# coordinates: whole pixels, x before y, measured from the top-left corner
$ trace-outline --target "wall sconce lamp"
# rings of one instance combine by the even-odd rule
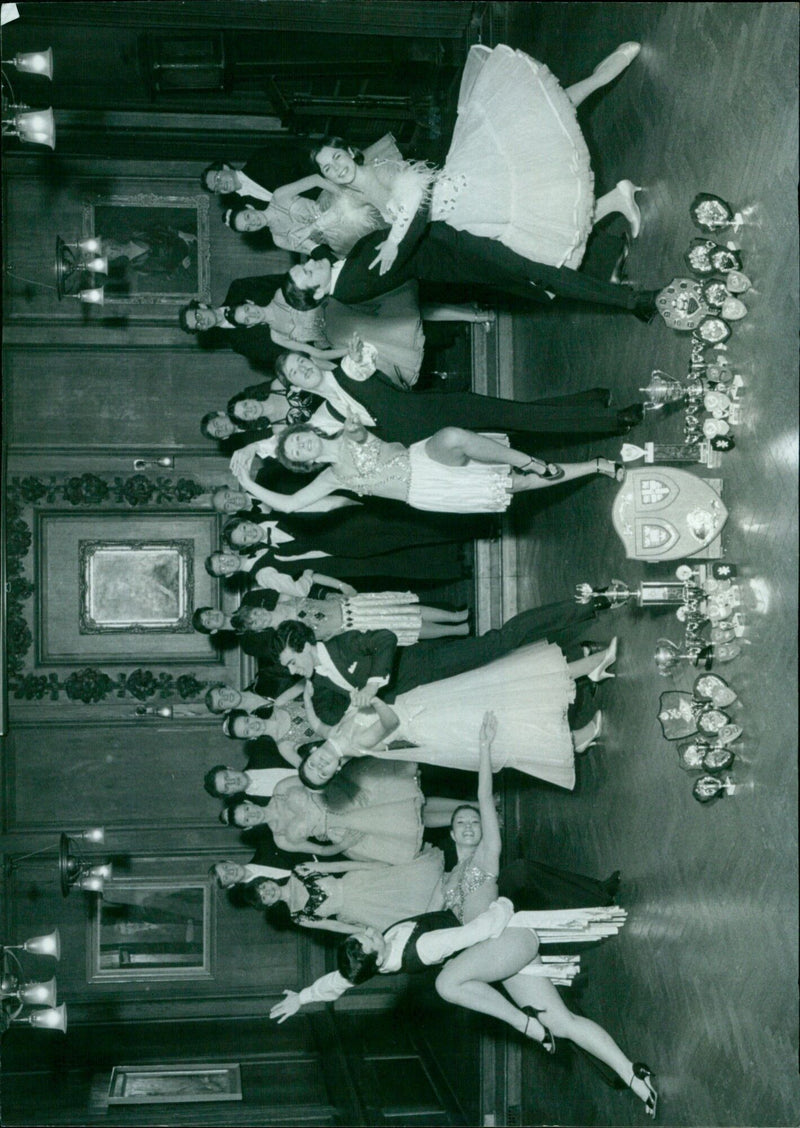
[[[112,868],[110,864],[95,857],[91,858],[81,855],[79,843],[103,844],[105,835],[104,827],[96,827],[72,834],[61,833],[57,847],[49,846],[14,859],[15,864],[31,857],[40,855],[58,849],[58,869],[61,892],[64,897],[68,896],[71,890],[76,887],[86,892],[102,894],[105,881],[112,877]],[[28,951],[40,950],[27,947]],[[48,938],[34,938],[39,940]]]
[[[17,53],[13,59],[2,61],[4,65],[14,66],[19,72],[43,76],[52,81],[53,75],[53,53],[51,47],[44,51],[37,51]]]
[[[11,112],[12,116],[2,119],[2,136],[17,136],[22,142],[41,144],[55,149],[55,125],[52,106],[45,110],[34,110],[22,103],[17,104],[9,104],[4,107],[4,113]]]
[[[14,951],[21,949],[31,953],[60,958],[60,937],[56,928],[51,934],[31,938],[20,945],[6,945],[0,948],[2,955],[2,979],[0,983],[0,1031],[4,1031],[13,1023],[25,1024],[42,1029],[55,1029],[65,1033],[67,1026],[66,1004],[57,1005],[57,986],[55,976],[46,981],[26,981],[21,963]],[[21,1012],[27,1007],[39,1008],[24,1016]]]
[[[168,719],[172,719],[174,714],[173,706],[167,705],[160,707],[140,705],[134,709],[133,716],[138,718],[142,718],[150,716],[156,716]]]
[[[59,960],[61,952],[60,935],[57,927],[51,933],[30,938],[20,945],[3,945],[3,952],[9,952],[14,949],[21,950],[34,954],[52,956],[55,960]]]
[[[143,471],[148,468],[154,468],[158,467],[163,468],[170,469],[174,468],[175,461],[173,456],[163,456],[153,459],[137,458],[133,460],[133,468],[137,471]]]

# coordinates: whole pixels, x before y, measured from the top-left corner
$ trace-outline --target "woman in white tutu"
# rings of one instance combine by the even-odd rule
[[[361,496],[373,496],[402,501],[415,509],[452,513],[503,512],[508,508],[513,494],[597,474],[622,482],[625,468],[607,459],[597,458],[584,462],[558,464],[546,463],[515,450],[502,441],[455,427],[442,428],[429,438],[406,447],[401,444],[385,442],[350,419],[338,435],[331,436],[304,423],[284,429],[277,443],[277,457],[286,468],[305,473],[321,470],[311,483],[292,494],[281,494],[255,484],[246,465],[236,472],[245,491],[280,512],[296,512],[338,491],[351,491]]]
[[[590,723],[571,733],[566,712],[575,695],[575,680],[584,675],[596,681],[612,675],[605,673],[616,658],[616,639],[604,650],[568,664],[558,646],[543,642],[525,646],[481,668],[420,686],[397,697],[390,706],[376,697],[371,709],[350,714],[331,729],[325,742],[306,755],[298,774],[306,786],[315,790],[330,780],[349,757],[364,755],[423,763],[439,767],[478,771],[480,758],[479,733],[487,702],[498,717],[498,734],[492,750],[492,769],[513,768],[569,790],[575,785],[574,752],[586,752],[598,735],[602,719],[599,711]],[[386,748],[389,741],[411,742],[413,748]],[[318,718],[310,717],[313,728]]]
[[[625,43],[599,64],[592,76],[564,90],[545,65],[507,46],[472,46],[464,68],[452,142],[443,169],[439,172],[422,162],[387,160],[367,163],[340,138],[326,138],[311,154],[328,183],[374,206],[392,226],[374,263],[383,274],[394,262],[398,246],[420,205],[429,202],[431,218],[478,236],[497,239],[516,252],[541,264],[578,269],[592,226],[613,211],[621,211],[629,219],[634,237],[639,233],[640,213],[635,201],[636,187],[628,180],[620,181],[613,191],[596,201],[588,151],[574,110],[588,95],[622,73],[639,52],[639,43]]]

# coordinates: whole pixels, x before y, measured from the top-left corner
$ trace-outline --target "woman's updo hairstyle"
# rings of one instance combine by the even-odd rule
[[[281,290],[287,305],[299,312],[307,312],[317,308],[325,302],[327,296],[316,298],[312,289],[299,288],[287,272],[281,283]]]
[[[363,165],[365,161],[364,153],[359,149],[351,146],[340,136],[331,135],[324,138],[310,150],[310,159],[315,168],[319,171],[317,160],[318,155],[321,150],[328,147],[349,152],[354,162],[358,165]]]
[[[325,464],[301,462],[290,459],[287,455],[285,449],[287,440],[294,434],[303,433],[312,433],[324,439],[329,437],[325,432],[308,424],[292,424],[282,432],[279,438],[275,457],[285,468],[300,473],[312,473],[323,469]]]

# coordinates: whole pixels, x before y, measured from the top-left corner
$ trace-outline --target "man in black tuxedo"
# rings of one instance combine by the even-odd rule
[[[295,774],[295,770],[282,757],[274,740],[270,737],[263,737],[251,743],[249,755],[243,770],[237,770],[223,764],[215,765],[206,772],[204,778],[204,787],[207,793],[215,798],[226,799],[236,796],[247,799],[263,807],[268,803],[274,788],[279,780]]]
[[[269,326],[261,325],[246,328],[236,325],[233,319],[233,308],[250,300],[259,305],[268,305],[281,285],[286,275],[276,274],[235,279],[231,284],[222,305],[216,307],[194,300],[180,310],[179,323],[183,331],[197,335],[199,344],[205,349],[229,348],[248,358],[254,365],[274,375],[273,365],[282,348],[273,341]]]
[[[649,321],[655,313],[655,291],[639,291],[592,277],[583,272],[536,263],[514,252],[498,241],[455,229],[440,221],[428,223],[426,213],[421,208],[396,250],[396,257],[384,273],[380,273],[386,240],[384,231],[373,232],[363,237],[340,265],[329,248],[317,247],[306,263],[296,265],[288,272],[292,285],[283,284],[283,293],[290,305],[298,301],[295,290],[302,291],[299,308],[310,308],[302,303],[302,297],[310,297],[313,303],[331,295],[348,305],[363,302],[383,294],[413,278],[425,283],[437,285],[473,286],[534,303],[548,302],[548,292],[578,301],[612,306],[630,311],[642,320]]]
[[[368,704],[378,693],[390,704],[398,695],[423,684],[427,684],[477,668],[505,655],[520,646],[545,639],[564,648],[575,644],[577,636],[595,616],[594,608],[567,600],[519,613],[501,627],[477,637],[432,641],[398,649],[396,636],[390,631],[344,632],[325,643],[317,643],[312,632],[305,624],[294,621],[283,622],[275,631],[274,653],[276,661],[293,675],[311,679],[314,693],[314,711],[325,724],[337,723],[351,704],[361,707]]]
[[[268,149],[261,149],[253,152],[241,170],[235,169],[229,162],[217,161],[207,167],[201,175],[201,183],[204,189],[222,197],[227,206],[231,206],[234,202],[249,204],[262,210],[273,196],[267,182],[274,182],[275,154]]]

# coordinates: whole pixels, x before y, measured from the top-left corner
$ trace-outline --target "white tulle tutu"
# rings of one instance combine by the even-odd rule
[[[479,236],[497,239],[522,256],[550,265],[577,268],[582,260],[594,213],[594,182],[589,153],[569,97],[545,65],[502,44],[492,50],[479,45],[471,48],[465,65],[459,96],[458,115],[448,156],[434,184],[431,201],[431,218]]]

